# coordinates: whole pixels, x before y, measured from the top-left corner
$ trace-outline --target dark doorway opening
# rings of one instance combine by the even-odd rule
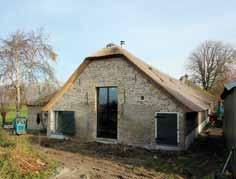
[[[177,145],[178,143],[178,114],[176,113],[157,113],[156,116],[156,142],[159,144],[173,145]]]
[[[72,111],[55,111],[55,128],[57,133],[59,133],[72,136],[75,134],[75,121],[74,112]]]
[[[99,87],[101,88],[97,88],[97,137],[104,138],[117,139],[117,108],[118,104],[117,97],[117,88],[115,87]]]
[[[196,112],[187,112],[185,118],[186,118],[185,122],[186,120],[186,127],[185,134],[186,136],[192,132],[196,127],[197,129],[198,123],[198,113]]]

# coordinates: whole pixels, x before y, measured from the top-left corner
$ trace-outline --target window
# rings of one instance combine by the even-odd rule
[[[118,104],[118,100],[117,87],[101,87],[97,88],[97,133],[97,137],[104,138],[117,139],[117,116]]]
[[[155,122],[155,128],[156,140],[157,144],[172,145],[177,145],[179,141],[179,117],[177,112],[157,112],[155,118],[156,118]]]
[[[141,100],[143,101],[144,100],[144,96],[141,96]]]

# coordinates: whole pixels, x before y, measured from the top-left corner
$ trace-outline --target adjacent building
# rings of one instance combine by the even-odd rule
[[[227,146],[229,150],[230,150],[236,146],[236,103],[236,81],[232,81],[225,84],[225,86],[224,91],[221,96],[224,102],[224,113],[223,126],[224,134],[226,141]],[[236,175],[236,150],[234,150],[233,153],[231,161],[231,165],[233,169],[233,171]]]

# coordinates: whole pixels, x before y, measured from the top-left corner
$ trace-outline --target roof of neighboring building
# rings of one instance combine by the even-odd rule
[[[236,86],[236,81],[231,81],[227,83],[223,86],[225,87],[223,93],[221,94],[221,98],[224,99],[227,95],[231,93]]]
[[[187,108],[193,111],[201,111],[209,109],[209,105],[213,102],[214,98],[212,96],[195,89],[187,85],[182,82],[167,75],[163,73],[151,66],[147,64],[126,50],[118,46],[114,45],[110,45],[110,46],[102,49],[90,56],[88,56],[72,75],[62,88],[55,94],[43,108],[44,112],[50,110],[56,103],[64,94],[74,83],[78,77],[89,64],[92,61],[98,59],[109,59],[109,57],[122,57],[132,64],[143,73],[148,77],[157,85],[166,91],[172,96],[177,99],[180,103],[184,104]]]
[[[46,105],[49,101],[55,94],[56,92],[53,93],[45,96],[42,96],[35,100],[28,103],[27,106],[42,106]]]

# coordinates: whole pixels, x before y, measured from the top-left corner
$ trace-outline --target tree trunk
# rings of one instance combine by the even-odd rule
[[[17,48],[16,50],[16,65],[15,63],[16,67],[16,117],[19,117],[20,115],[20,106],[21,102],[20,91],[20,73],[19,58],[19,53]]]
[[[4,112],[1,112],[2,120],[2,125],[3,127],[6,121],[6,114],[8,113]]]
[[[17,85],[16,90],[16,117],[19,117],[20,115],[20,99],[21,101],[20,97],[21,99],[20,94],[20,87],[21,86]]]

